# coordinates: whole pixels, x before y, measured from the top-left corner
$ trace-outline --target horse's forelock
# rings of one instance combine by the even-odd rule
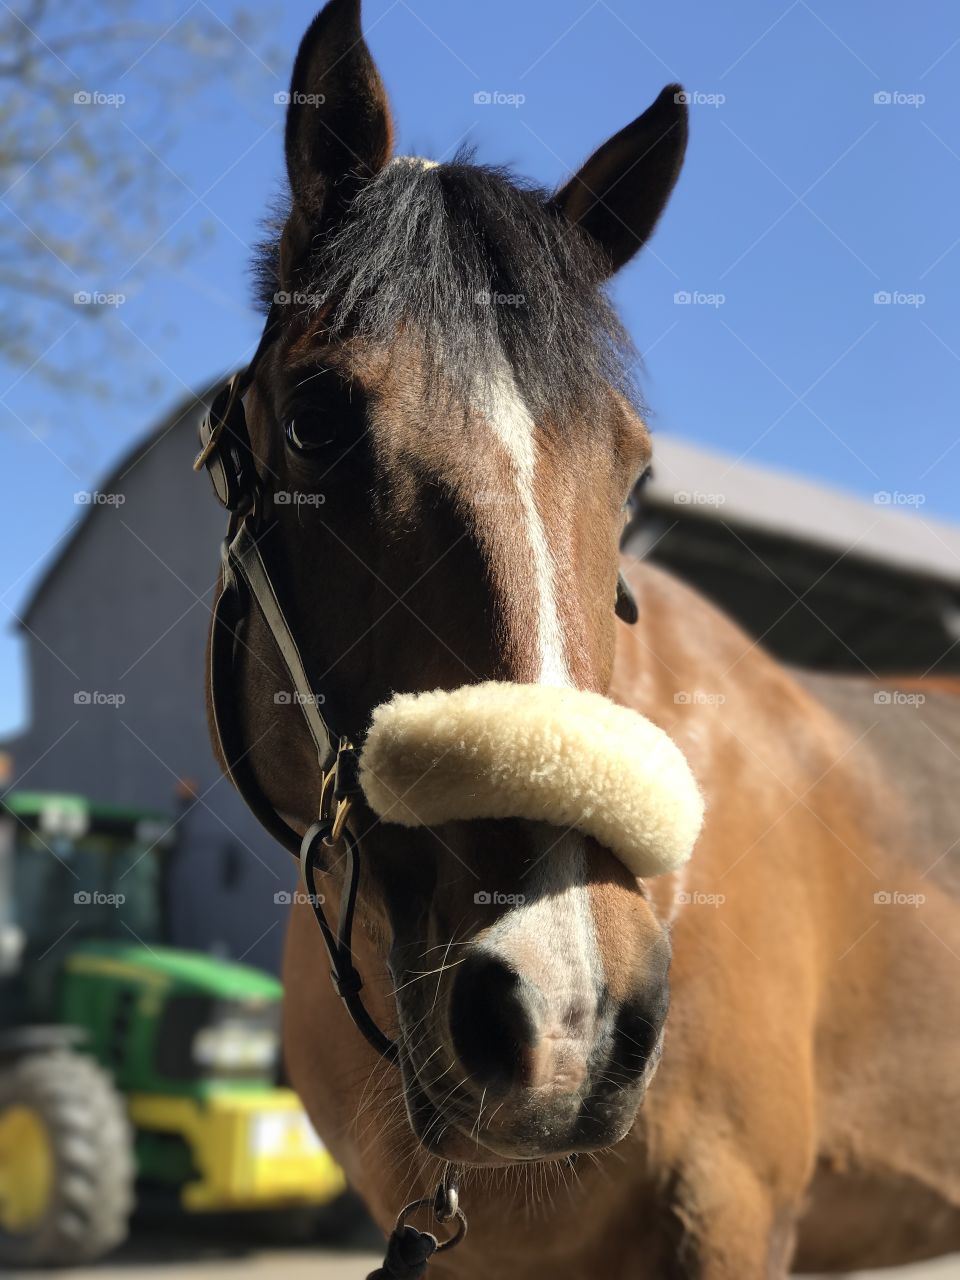
[[[417,337],[428,396],[441,391],[466,403],[508,362],[519,389],[534,416],[560,422],[574,414],[582,420],[611,387],[630,395],[629,341],[602,287],[602,268],[590,243],[551,209],[549,195],[499,169],[471,164],[469,154],[460,154],[448,165],[401,156],[362,187],[343,220],[316,236],[312,257],[302,268],[301,290],[310,309],[333,312],[324,330],[331,337],[355,333],[389,346],[401,330]],[[267,305],[282,286],[278,243],[286,211],[282,206],[274,210],[268,238],[260,248],[254,267],[260,304]]]

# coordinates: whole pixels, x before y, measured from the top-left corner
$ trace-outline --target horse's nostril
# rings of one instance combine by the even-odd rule
[[[666,995],[652,1002],[647,999],[628,1001],[621,1008],[615,1022],[613,1060],[631,1075],[640,1075],[646,1067],[650,1057],[657,1045],[666,1015]]]
[[[455,1049],[473,1084],[491,1090],[508,1089],[517,1083],[521,1075],[526,1051],[537,1040],[537,1031],[528,996],[521,979],[512,969],[494,957],[481,954],[469,958],[461,964],[451,995],[450,1012],[450,1028]]]

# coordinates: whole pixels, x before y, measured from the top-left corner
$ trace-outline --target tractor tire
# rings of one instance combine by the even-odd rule
[[[68,1051],[24,1054],[0,1069],[0,1270],[11,1267],[74,1265],[98,1259],[126,1239],[133,1202],[134,1177],[133,1135],[123,1099],[108,1076],[90,1057]]]

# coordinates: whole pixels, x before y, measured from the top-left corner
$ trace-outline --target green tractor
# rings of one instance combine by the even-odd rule
[[[136,1197],[172,1193],[186,1212],[310,1211],[335,1200],[345,1189],[344,1175],[315,1135],[294,1093],[278,1085],[281,987],[274,977],[251,967],[164,945],[169,823],[155,815],[91,803],[77,796],[11,792],[0,807],[0,1267],[86,1263],[124,1240]]]

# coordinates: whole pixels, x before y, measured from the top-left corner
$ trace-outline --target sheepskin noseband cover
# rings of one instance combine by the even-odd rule
[[[644,717],[595,693],[536,685],[490,682],[443,691],[398,695],[375,710],[361,758],[360,780],[368,803],[382,820],[410,827],[439,825],[447,821],[484,818],[525,818],[583,832],[610,850],[637,876],[647,877],[677,869],[689,858],[702,823],[704,801],[684,755],[666,733]]]

